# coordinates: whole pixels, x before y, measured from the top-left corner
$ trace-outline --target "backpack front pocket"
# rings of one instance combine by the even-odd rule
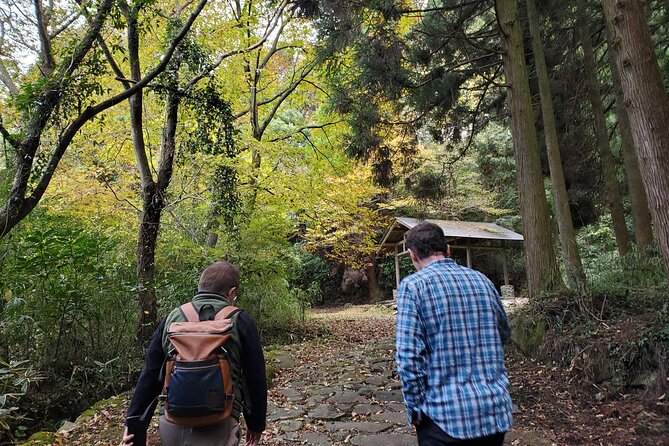
[[[234,396],[225,393],[225,384],[218,357],[199,361],[176,361],[172,370],[167,391],[167,408],[171,415],[178,417],[202,417],[226,411],[226,401]]]

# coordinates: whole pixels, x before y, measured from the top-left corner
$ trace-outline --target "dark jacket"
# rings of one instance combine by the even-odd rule
[[[261,432],[265,429],[267,406],[267,390],[265,370],[265,362],[257,328],[253,319],[249,313],[242,311],[236,316],[236,327],[240,342],[240,354],[244,388],[242,392],[244,396],[243,407],[243,413],[248,429],[255,432]],[[139,378],[127,413],[127,417],[143,415],[147,409],[149,414],[153,414],[157,403],[157,398],[163,389],[164,378],[162,373],[166,358],[163,342],[166,320],[163,319],[155,332],[146,353],[144,366]],[[197,295],[193,298],[197,301]],[[147,415],[147,427],[149,422]]]

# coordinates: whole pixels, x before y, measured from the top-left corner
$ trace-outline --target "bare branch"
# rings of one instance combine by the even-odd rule
[[[218,59],[213,63],[203,70],[189,82],[186,86],[186,90],[192,87],[204,77],[220,66],[221,63],[226,59],[235,55],[247,53],[252,51],[262,46],[266,41],[269,35],[265,35],[259,41],[252,45],[243,49],[235,50],[219,55]]]
[[[49,76],[55,68],[55,63],[51,48],[51,41],[48,34],[47,25],[45,21],[44,12],[41,0],[34,0],[35,12],[37,20],[37,24],[39,39],[40,40],[42,61],[41,70],[45,76]]]
[[[9,142],[11,146],[15,148],[16,149],[18,149],[19,145],[17,140],[12,136],[4,126],[2,122],[0,122],[0,133],[5,141]]]
[[[19,90],[7,70],[3,60],[0,58],[0,79],[2,82],[8,89],[11,95],[14,95],[18,94]]]
[[[58,35],[64,31],[75,21],[79,18],[81,14],[80,12],[75,12],[77,13],[74,13],[64,21],[62,25],[51,33],[49,35],[49,39],[51,40],[58,36]]]
[[[134,204],[126,198],[120,199],[122,198],[119,198],[114,189],[109,183],[107,179],[103,178],[105,185],[112,193],[117,201],[121,202],[125,202],[127,203],[139,213],[143,212]]]
[[[281,105],[285,100],[298,86],[310,73],[317,65],[317,61],[314,60],[308,64],[298,78],[291,83],[284,91],[280,96],[266,117],[262,124],[260,128],[260,134],[264,133],[264,132],[275,115]]]
[[[309,125],[303,126],[288,134],[281,137],[276,138],[268,140],[268,142],[276,142],[286,140],[291,138],[295,135],[299,133],[303,134],[304,130],[315,129],[323,129],[329,126],[336,125],[344,121],[343,120],[339,120],[334,122],[330,122],[318,125]]]

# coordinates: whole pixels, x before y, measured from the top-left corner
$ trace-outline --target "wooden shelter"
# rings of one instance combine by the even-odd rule
[[[525,239],[519,234],[493,223],[438,220],[427,219],[423,220],[404,217],[396,217],[394,222],[386,231],[376,254],[394,252],[395,260],[396,284],[398,288],[400,281],[399,256],[408,255],[405,243],[405,234],[419,223],[426,221],[437,224],[443,231],[450,249],[461,249],[466,251],[467,266],[471,268],[473,261],[472,250],[491,250],[500,252],[502,256],[504,284],[509,286],[509,278],[507,261],[505,251],[509,242],[521,242]]]

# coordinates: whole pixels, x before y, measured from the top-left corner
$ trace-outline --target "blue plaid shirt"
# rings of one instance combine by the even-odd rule
[[[396,330],[396,359],[409,419],[416,414],[425,414],[450,436],[459,439],[471,439],[508,431],[512,423],[511,400],[507,387],[509,382],[504,362],[503,344],[508,341],[510,334],[507,318],[498,294],[492,283],[481,273],[459,265],[450,259],[435,260],[424,268],[402,280],[398,293],[398,310]]]

